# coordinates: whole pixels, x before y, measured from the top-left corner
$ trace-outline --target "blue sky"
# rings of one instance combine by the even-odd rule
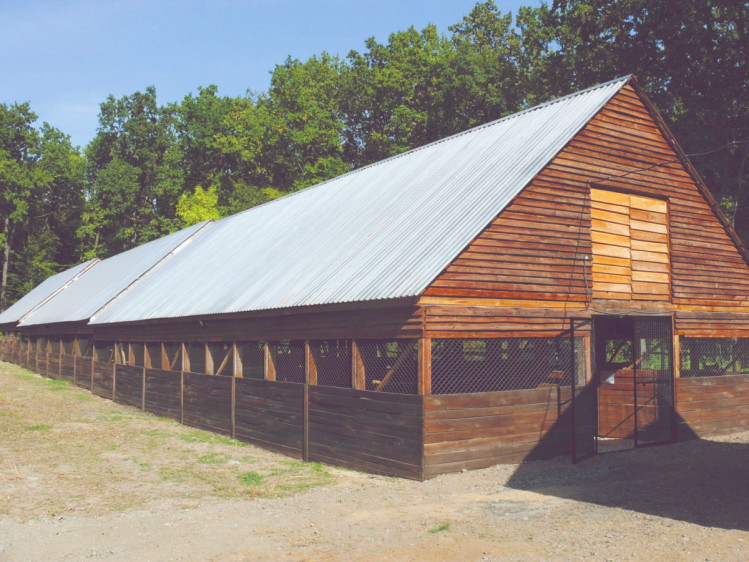
[[[414,25],[418,30],[433,22],[442,33],[472,10],[476,0],[431,1],[425,0],[317,0],[313,2],[286,0],[151,0],[0,0],[0,103],[29,102],[42,121],[47,121],[71,136],[74,144],[85,146],[95,134],[99,104],[110,94],[119,97],[155,85],[160,103],[179,100],[198,87],[216,83],[221,94],[235,96],[249,90],[264,91],[269,84],[269,71],[289,55],[300,60],[323,51],[344,56],[352,49],[363,50],[365,39],[372,36],[385,43],[388,33]],[[540,0],[495,0],[502,11],[516,13],[518,5],[540,5]]]

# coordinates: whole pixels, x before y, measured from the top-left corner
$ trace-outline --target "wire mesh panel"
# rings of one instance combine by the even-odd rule
[[[242,375],[244,378],[265,379],[265,350],[263,342],[238,342],[237,349],[238,359],[241,365]]]
[[[449,394],[531,389],[543,386],[565,386],[570,384],[571,361],[570,337],[559,337],[553,338],[508,338],[486,339],[435,339],[432,343],[432,394]],[[580,365],[584,366],[584,361],[579,361]]]
[[[276,341],[269,344],[271,356],[275,369],[276,380],[281,381],[299,383],[305,383],[305,352],[304,343],[300,341],[287,341]]]
[[[230,342],[216,342],[208,344],[208,349],[213,362],[213,374],[225,376],[233,376],[234,365],[233,354],[233,344]]]
[[[749,373],[749,338],[693,338],[680,336],[680,377],[687,378],[708,377]]]
[[[39,337],[36,342],[37,344],[36,351],[39,353],[43,354],[47,352],[48,350],[48,341],[46,337]]]
[[[148,362],[151,368],[162,369],[162,360],[161,345],[162,344],[158,343],[151,342],[146,344],[146,352],[148,356]]]
[[[63,336],[60,343],[61,347],[61,352],[66,355],[73,355],[74,340],[73,336]]]
[[[346,388],[352,388],[352,375],[351,370],[352,364],[350,340],[322,340],[310,342],[310,349],[317,371],[317,385]]]
[[[673,336],[671,318],[635,319],[634,325],[635,355],[634,369],[635,397],[635,446],[641,446],[670,442],[675,439],[674,385],[672,358]]]
[[[77,340],[78,353],[82,356],[89,359],[92,357],[93,349],[92,350],[93,343],[90,337],[80,336],[76,338]]]
[[[98,362],[108,362],[110,363],[115,362],[115,346],[114,342],[108,341],[96,341],[94,344],[94,360]]]
[[[416,341],[408,340],[399,340],[397,341],[361,341],[357,342],[365,373],[365,390],[403,394],[418,394],[418,346]]]
[[[49,338],[49,351],[56,354],[60,353],[60,341],[59,337],[54,336],[56,337],[53,337]]]
[[[206,374],[205,346],[203,343],[193,342],[185,343],[185,351],[189,363],[189,367],[187,370],[194,373],[202,374]]]
[[[182,352],[182,347],[180,343],[168,342],[163,344],[167,360],[167,364],[162,367],[166,370],[182,371],[182,360],[181,356]]]
[[[145,366],[145,353],[144,344],[141,342],[131,342],[130,346],[133,363],[134,366],[143,367]]]

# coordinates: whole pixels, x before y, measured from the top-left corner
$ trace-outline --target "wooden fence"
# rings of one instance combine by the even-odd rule
[[[257,379],[210,375],[100,362],[85,357],[25,350],[7,344],[2,347],[2,358],[27,366],[46,376],[70,381],[94,394],[199,428],[237,438],[292,457],[405,478],[424,479],[443,473],[571,453],[570,388],[564,387],[454,395],[404,395]],[[675,380],[680,439],[745,429],[749,424],[749,374]]]

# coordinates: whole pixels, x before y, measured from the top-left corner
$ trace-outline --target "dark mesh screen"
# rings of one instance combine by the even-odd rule
[[[264,344],[261,342],[239,342],[237,345],[238,360],[240,361],[242,372],[242,376],[245,378],[264,379],[265,375],[265,355]]]
[[[304,343],[300,341],[279,341],[270,343],[270,352],[274,363],[277,381],[300,383],[305,383],[305,358]]]
[[[749,338],[692,338],[680,336],[680,377],[685,378],[708,377],[749,373]]]
[[[352,375],[351,370],[352,364],[350,340],[324,340],[324,341],[310,341],[310,349],[317,371],[317,385],[347,388],[352,387]]]
[[[208,346],[209,352],[213,361],[213,374],[225,376],[233,376],[233,371],[234,367],[233,362],[233,348],[232,343],[224,342],[217,343],[209,343]]]
[[[417,342],[411,340],[379,341],[361,341],[357,342],[365,373],[365,390],[405,394],[417,394],[418,387],[417,378]]]
[[[571,384],[571,353],[569,337],[551,338],[450,339],[435,339],[432,343],[432,394],[449,394],[530,389],[546,386]]]

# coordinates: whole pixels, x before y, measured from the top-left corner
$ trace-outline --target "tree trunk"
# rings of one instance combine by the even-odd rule
[[[2,275],[0,283],[0,314],[5,308],[8,271],[8,266],[10,254],[11,234],[9,217],[6,217],[4,221],[3,230],[4,238],[5,242],[3,252],[3,256]]]

